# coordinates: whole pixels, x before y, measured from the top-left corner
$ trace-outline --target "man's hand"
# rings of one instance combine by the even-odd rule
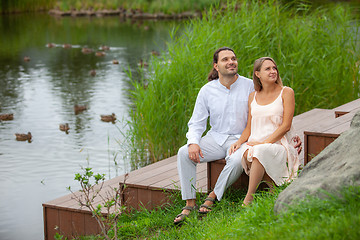
[[[189,157],[192,161],[196,163],[200,163],[200,155],[203,158],[204,157],[200,148],[198,144],[190,144],[188,147]]]
[[[302,148],[301,144],[302,146],[302,142],[299,136],[297,135],[292,138],[293,145],[296,149],[299,155],[301,152]]]

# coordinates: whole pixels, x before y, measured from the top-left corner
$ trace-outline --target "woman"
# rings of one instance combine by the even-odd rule
[[[256,60],[254,64],[253,79],[255,91],[248,96],[249,112],[247,125],[238,141],[231,146],[229,152],[231,154],[240,148],[240,152],[244,152],[241,163],[245,171],[249,176],[249,183],[248,190],[242,205],[247,205],[253,201],[253,195],[256,191],[257,187],[261,181],[265,181],[271,190],[274,184],[278,186],[296,177],[299,166],[299,161],[297,153],[294,147],[289,144],[291,137],[289,131],[291,129],[295,105],[294,91],[289,87],[283,87],[275,61],[269,57],[263,57]]]

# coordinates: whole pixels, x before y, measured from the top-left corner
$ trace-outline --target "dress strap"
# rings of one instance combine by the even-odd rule
[[[256,95],[257,91],[254,91],[254,95],[253,99],[251,103],[255,102],[256,103],[257,103],[256,99]]]
[[[283,91],[285,87],[282,87],[280,94],[279,93],[278,98],[282,98]]]

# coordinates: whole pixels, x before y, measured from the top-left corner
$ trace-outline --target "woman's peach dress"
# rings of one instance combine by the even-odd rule
[[[293,146],[289,144],[292,138],[291,133],[293,131],[288,131],[278,142],[271,144],[270,143],[251,146],[247,145],[246,143],[241,146],[241,151],[244,152],[248,149],[247,161],[252,162],[253,157],[257,158],[264,168],[266,172],[276,185],[281,185],[285,182],[290,180],[297,176],[297,172],[300,164],[297,152]],[[256,141],[261,143],[269,136],[280,126],[283,120],[283,107],[282,96],[283,88],[277,98],[272,103],[265,105],[259,105],[256,101],[256,91],[253,100],[251,103],[251,113],[252,117],[251,124],[251,133],[248,142]],[[243,156],[242,165],[247,175],[249,175],[250,170],[247,166]]]

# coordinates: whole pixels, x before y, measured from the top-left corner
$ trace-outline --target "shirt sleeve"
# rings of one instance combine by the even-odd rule
[[[186,135],[187,139],[188,139],[187,144],[199,144],[202,135],[206,129],[207,124],[207,120],[209,116],[209,111],[207,105],[206,96],[202,90],[203,89],[201,89],[197,97],[194,108],[192,116],[188,123],[188,127],[189,129]]]

